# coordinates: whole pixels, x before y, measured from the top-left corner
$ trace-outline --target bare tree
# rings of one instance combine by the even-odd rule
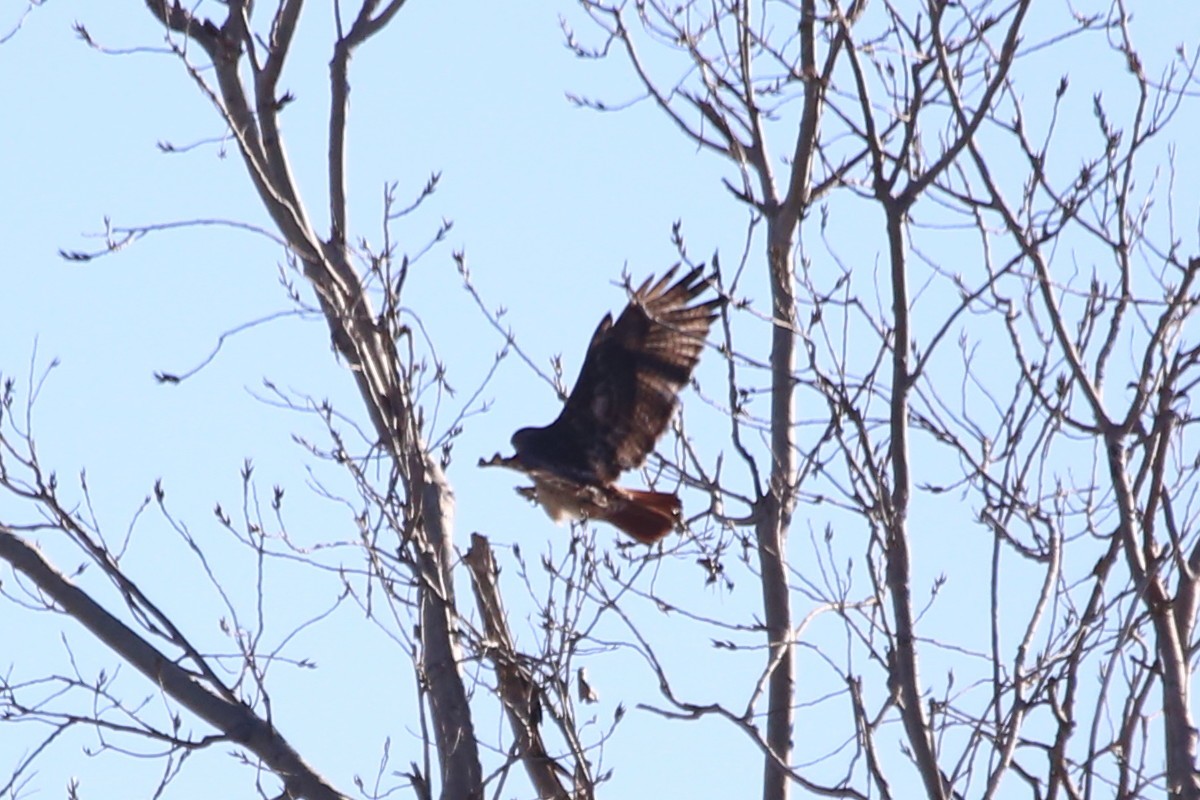
[[[1123,2],[1093,13],[1011,3],[614,3],[580,0],[586,33],[564,20],[567,43],[581,59],[619,59],[634,76],[634,101],[573,96],[575,103],[604,112],[652,102],[689,142],[726,160],[725,189],[751,212],[743,259],[723,284],[736,301],[759,264],[772,300],[760,309],[746,300],[726,335],[731,452],[740,455],[745,475],[689,463],[692,482],[711,491],[714,510],[745,503],[726,523],[753,526],[766,655],[744,711],[666,693],[672,717],[725,716],[764,750],[764,798],[786,798],[792,784],[824,796],[908,796],[917,780],[928,797],[989,796],[1018,784],[1035,797],[1196,796],[1196,736],[1189,703],[1196,603],[1195,469],[1187,445],[1195,343],[1187,336],[1200,243],[1177,232],[1175,215],[1195,216],[1195,193],[1180,191],[1169,128],[1196,94],[1196,57],[1157,40],[1139,45]],[[837,718],[855,721],[845,749],[810,740],[799,754],[794,737],[817,721],[802,718],[795,648],[814,653],[804,684],[842,688]],[[990,632],[984,650],[943,625],[922,624],[976,559],[984,559],[990,602],[959,608],[957,625]],[[1046,76],[1034,63],[1047,50],[1086,54],[1116,86],[1103,92],[1096,74]],[[788,546],[797,502],[814,537],[804,556]],[[809,629],[826,612],[843,620],[841,640]],[[950,671],[939,689],[919,666],[931,656]],[[750,404],[760,392],[770,399],[761,418]],[[798,395],[812,422],[802,427],[795,413]],[[815,609],[798,624],[799,603]]]
[[[502,787],[511,767],[525,764],[540,797],[590,795],[594,780],[568,708],[545,714],[564,732],[551,755],[540,745],[543,701],[512,651],[486,540],[480,540],[469,557],[483,625],[478,631],[460,610],[454,584],[453,495],[444,473],[445,442],[430,443],[419,396],[427,387],[440,392],[446,376],[427,367],[401,302],[409,267],[450,229],[448,221],[412,256],[392,240],[391,227],[437,189],[434,174],[411,206],[400,206],[394,184],[387,189],[381,245],[376,249],[350,234],[345,154],[351,54],[394,22],[405,0],[365,1],[352,13],[337,6],[330,64],[327,164],[329,230],[322,235],[314,225],[311,201],[301,189],[289,162],[279,118],[293,97],[279,87],[304,6],[297,0],[283,0],[267,13],[247,2],[229,3],[218,17],[166,0],[146,3],[164,32],[168,55],[179,62],[226,127],[274,231],[238,222],[223,223],[260,233],[283,247],[289,266],[281,282],[300,313],[317,313],[327,322],[334,349],[344,361],[364,404],[369,430],[359,429],[331,405],[272,388],[274,402],[316,415],[327,428],[328,443],[302,442],[316,457],[342,465],[360,495],[352,521],[363,558],[359,569],[336,568],[349,595],[411,656],[422,709],[425,753],[401,776],[417,797],[482,798],[489,782]],[[348,797],[312,769],[273,722],[267,670],[277,657],[260,649],[261,634],[234,634],[240,649],[234,682],[225,678],[229,658],[201,648],[142,591],[97,521],[62,496],[57,478],[39,459],[29,413],[21,421],[15,380],[5,383],[0,434],[0,484],[41,518],[37,523],[0,525],[0,554],[23,579],[10,599],[41,611],[66,615],[85,627],[121,661],[139,670],[170,702],[192,714],[212,731],[192,734],[176,711],[165,722],[111,694],[106,675],[94,681],[78,676],[0,682],[0,706],[7,723],[40,722],[50,730],[17,766],[2,789],[17,794],[40,755],[60,734],[80,725],[101,731],[109,748],[135,751],[146,741],[167,764],[159,791],[173,779],[190,753],[224,746],[272,774],[284,798]],[[272,522],[260,516],[249,463],[243,473],[247,497],[245,517],[239,521],[218,505],[214,517],[260,566],[270,559],[301,559],[320,571],[334,568],[289,542],[280,512],[284,491],[274,489]],[[482,753],[470,703],[466,652],[492,659],[498,677],[492,693],[512,719],[515,745]],[[35,547],[36,536],[52,534],[75,544],[91,567],[116,589],[119,615],[63,574]],[[165,225],[136,228],[110,227],[98,252],[63,252],[68,260],[85,261],[120,250],[146,235],[179,227]],[[197,561],[238,616],[187,524],[172,517],[159,484],[150,502],[197,554]],[[64,713],[47,707],[42,690],[48,680],[56,695],[77,698],[76,708]],[[193,372],[157,375],[164,384],[188,380]],[[32,375],[24,407],[31,409],[40,379]],[[88,45],[104,50],[81,24],[76,31]]]
[[[241,513],[217,506],[212,523],[260,575],[272,563],[296,564],[334,587],[332,604],[354,603],[411,665],[421,739],[402,770],[383,765],[376,786],[337,787],[313,768],[274,711],[270,667],[284,659],[263,643],[263,623],[223,591],[215,555],[155,487],[145,503],[186,546],[227,607],[232,655],[204,644],[140,586],[125,559],[127,543],[97,521],[86,479],[66,489],[39,455],[30,411],[44,380],[34,368],[23,392],[6,378],[0,405],[0,485],[22,514],[0,520],[0,553],[17,577],[3,586],[5,601],[79,624],[164,699],[163,711],[128,698],[110,672],[0,677],[0,727],[34,723],[40,735],[1,787],[15,797],[58,738],[80,727],[97,732],[103,748],[157,759],[162,791],[200,751],[227,751],[268,776],[254,778],[260,796],[597,797],[611,772],[602,747],[628,717],[722,721],[713,741],[746,740],[761,754],[763,796],[902,797],[1196,797],[1196,730],[1190,705],[1200,560],[1191,400],[1200,352],[1188,323],[1196,313],[1200,242],[1178,224],[1200,208],[1179,148],[1197,92],[1195,55],[1143,40],[1121,0],[1092,14],[1019,0],[1002,3],[611,3],[583,0],[563,31],[578,57],[614,59],[686,140],[728,165],[722,190],[746,213],[745,235],[712,263],[727,306],[691,399],[646,477],[681,484],[708,504],[661,548],[608,544],[588,522],[531,550],[493,548],[486,531],[455,541],[448,467],[454,436],[477,406],[435,431],[428,399],[448,392],[446,370],[424,343],[419,312],[405,305],[409,269],[447,236],[447,222],[419,243],[400,242],[394,225],[438,189],[436,173],[407,205],[390,184],[374,243],[349,216],[346,152],[350,58],[401,18],[403,0],[334,8],[324,194],[305,192],[290,167],[280,118],[293,97],[280,87],[304,4],[281,0],[270,9],[232,1],[211,16],[202,6],[147,2],[168,46],[233,142],[272,227],[230,222],[274,241],[285,255],[281,286],[298,313],[322,319],[363,403],[359,413],[268,385],[269,400],[318,419],[324,438],[299,440],[314,460],[338,467],[352,489],[342,502],[348,530],[317,551],[291,541],[278,486],[264,508],[250,463],[244,469]],[[607,653],[631,654],[655,699],[600,726],[579,710],[597,699],[583,669]],[[453,254],[460,275],[503,349],[564,394],[564,365],[546,371],[474,285],[464,253]],[[99,251],[63,253],[85,262],[172,227],[109,228]],[[730,675],[716,698],[692,685],[677,652]],[[66,575],[42,543],[69,543],[87,567]],[[1044,55],[1087,53],[1087,66],[1047,77]],[[750,583],[759,610],[740,615],[722,606]],[[593,110],[621,110],[628,102],[573,97]],[[658,579],[698,571],[704,590]],[[682,221],[673,233],[680,260],[692,262]],[[352,567],[323,554],[353,552]]]

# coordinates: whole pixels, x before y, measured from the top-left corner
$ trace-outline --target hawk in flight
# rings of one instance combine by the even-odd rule
[[[631,299],[616,321],[607,313],[593,334],[578,378],[559,416],[549,426],[520,428],[510,439],[516,454],[480,462],[481,466],[505,466],[530,475],[535,485],[517,490],[540,504],[553,520],[589,518],[607,521],[640,542],[649,544],[661,539],[679,524],[682,506],[677,494],[618,487],[615,482],[622,472],[641,466],[665,429],[678,402],[677,396],[696,366],[721,299],[693,302],[710,284],[702,276],[703,267],[697,267],[672,284],[678,264],[655,282],[653,275],[632,293]]]

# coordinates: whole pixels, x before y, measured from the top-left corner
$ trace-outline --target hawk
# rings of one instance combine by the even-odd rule
[[[590,518],[606,521],[640,542],[651,545],[680,524],[681,500],[673,493],[618,487],[615,482],[622,472],[641,466],[668,424],[682,390],[696,365],[722,299],[694,302],[710,284],[702,276],[703,266],[697,267],[672,284],[678,264],[656,281],[651,275],[636,290],[616,321],[607,313],[592,336],[579,376],[558,417],[549,426],[521,428],[510,439],[516,454],[504,459],[498,454],[480,466],[505,466],[530,475],[535,485],[517,490],[541,505],[553,520]]]

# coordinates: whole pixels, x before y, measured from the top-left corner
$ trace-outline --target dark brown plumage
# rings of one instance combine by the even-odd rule
[[[650,543],[662,538],[677,524],[681,507],[676,494],[619,488],[613,483],[623,471],[641,466],[668,424],[678,401],[678,392],[687,382],[700,357],[706,337],[721,302],[719,298],[691,304],[710,284],[702,278],[702,267],[695,268],[671,285],[677,266],[655,281],[653,276],[642,283],[616,321],[606,314],[593,335],[580,374],[559,416],[547,427],[519,429],[512,437],[515,456],[491,462],[521,470],[534,478],[535,487],[524,492],[538,501],[554,519],[587,517],[606,520],[640,541]]]

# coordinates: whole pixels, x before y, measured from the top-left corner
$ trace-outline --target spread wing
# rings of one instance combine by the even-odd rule
[[[671,285],[677,266],[656,282],[650,277],[635,291],[632,299],[614,323],[610,314],[605,316],[592,337],[580,374],[561,414],[550,427],[556,440],[573,444],[578,450],[576,458],[594,478],[607,484],[615,480],[621,472],[641,465],[667,426],[676,405],[678,392],[687,382],[698,361],[721,299],[688,305],[709,286],[702,278],[703,267],[697,267]]]

